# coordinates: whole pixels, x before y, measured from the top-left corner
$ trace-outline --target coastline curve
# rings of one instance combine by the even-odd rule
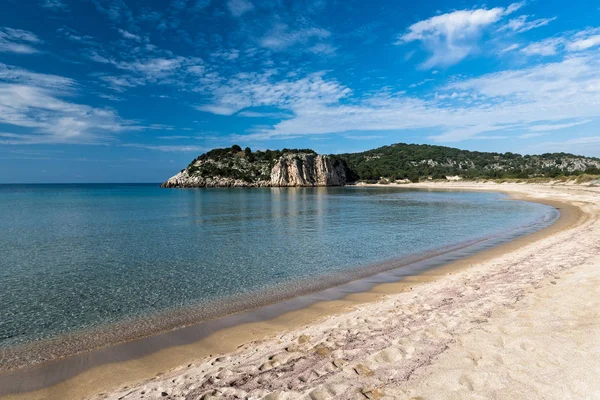
[[[221,352],[219,346],[210,346],[211,340],[224,330],[235,330],[251,324],[258,324],[277,320],[309,308],[319,308],[326,303],[350,303],[345,306],[355,305],[362,300],[346,300],[352,297],[358,297],[371,302],[381,295],[381,291],[376,289],[382,285],[410,281],[414,284],[414,277],[437,271],[448,266],[503,245],[514,243],[515,239],[529,237],[556,225],[556,219],[563,220],[562,226],[570,223],[564,221],[566,214],[562,211],[559,218],[555,213],[554,217],[505,236],[486,239],[453,248],[439,254],[429,254],[428,257],[399,265],[381,265],[382,270],[378,272],[372,269],[364,276],[347,283],[309,294],[305,294],[239,314],[232,315],[164,333],[45,363],[30,369],[18,370],[0,375],[0,396],[13,394],[9,398],[18,398],[21,394],[64,386],[66,381],[99,368],[104,369],[111,365],[119,365],[148,357],[154,357],[160,353],[174,351],[178,348],[193,346],[215,353]],[[559,202],[541,202],[547,205],[564,209],[570,206]],[[203,356],[201,351],[190,358],[196,359]],[[177,363],[178,365],[186,363],[185,357]],[[340,312],[338,304],[333,311]]]

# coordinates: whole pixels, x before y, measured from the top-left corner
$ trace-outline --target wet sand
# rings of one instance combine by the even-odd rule
[[[182,346],[168,348],[123,362],[102,365],[84,372],[67,381],[33,392],[9,396],[5,398],[45,398],[78,399],[117,387],[124,384],[143,381],[182,365],[194,364],[166,374],[168,378],[163,382],[160,377],[137,386],[109,394],[109,398],[137,398],[163,398],[169,396],[176,398],[197,398],[206,391],[220,390],[227,395],[246,393],[259,398],[278,388],[290,392],[288,398],[303,397],[325,384],[327,380],[339,375],[359,356],[343,349],[357,340],[367,347],[373,347],[377,335],[369,331],[371,324],[375,331],[388,331],[388,339],[397,337],[396,326],[376,318],[393,316],[395,322],[419,317],[419,312],[395,311],[389,305],[405,301],[420,291],[444,292],[441,282],[459,274],[470,273],[497,259],[539,244],[566,232],[576,231],[590,221],[590,214],[571,203],[580,201],[574,193],[585,189],[561,189],[560,197],[549,187],[529,188],[498,186],[447,186],[452,189],[502,190],[522,198],[541,202],[561,208],[561,217],[558,222],[546,229],[437,269],[418,275],[406,277],[402,282],[377,285],[366,292],[352,294],[340,300],[319,302],[299,310],[287,313],[266,321],[251,322],[220,330],[200,341]],[[368,373],[355,366],[351,368],[355,376],[376,377],[377,368],[367,367],[369,352],[361,351],[365,361],[361,365],[374,374]],[[309,377],[298,376],[298,364],[311,365]],[[330,329],[333,320],[338,322],[338,330],[344,331],[346,336],[338,337]],[[376,323],[357,323],[366,315],[373,316]],[[312,367],[327,363],[324,372]],[[223,360],[215,361],[216,354],[227,354]],[[348,389],[353,388],[352,382],[338,384]],[[334,358],[336,350],[340,355],[338,367]],[[590,188],[593,197],[600,194],[596,189]],[[418,346],[413,346],[412,354],[419,354]],[[285,378],[286,373],[293,375],[294,382]],[[354,323],[365,325],[362,329],[354,328]],[[124,354],[125,360],[137,354]],[[258,382],[269,375],[272,380]],[[583,199],[587,194],[583,192],[577,195]],[[278,386],[282,382],[287,382],[283,388]],[[298,341],[306,335],[310,339]],[[238,381],[242,375],[244,382]]]

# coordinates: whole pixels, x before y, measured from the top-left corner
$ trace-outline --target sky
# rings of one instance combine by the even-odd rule
[[[600,158],[600,0],[530,1],[516,2],[344,0],[5,0],[0,3],[0,183],[109,182],[161,182],[185,167],[196,156],[215,147],[248,146],[253,149],[311,148],[323,154],[359,151],[399,142],[433,144],[472,150],[534,154],[563,151]]]

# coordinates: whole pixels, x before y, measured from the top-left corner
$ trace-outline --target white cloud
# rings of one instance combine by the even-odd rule
[[[556,17],[552,18],[543,18],[527,21],[530,16],[526,15],[522,15],[518,17],[510,20],[509,20],[507,24],[500,28],[500,31],[510,31],[520,33],[524,32],[540,27],[547,25],[556,19]]]
[[[238,49],[222,49],[220,50],[212,53],[211,56],[212,58],[223,59],[221,60],[231,61],[235,60],[239,58],[240,53]]]
[[[41,2],[41,6],[48,9],[57,10],[61,10],[65,11],[69,9],[67,5],[61,0],[42,0]]]
[[[129,143],[131,144],[124,144],[121,146],[128,147],[139,148],[151,150],[156,150],[166,152],[189,152],[198,153],[207,151],[208,149],[204,147],[191,145],[152,145]]]
[[[125,99],[120,97],[108,94],[103,93],[99,93],[98,95],[99,97],[110,101],[119,102],[124,101]]]
[[[584,137],[574,138],[562,141],[543,142],[538,144],[533,147],[534,151],[539,152],[546,152],[550,151],[563,152],[568,152],[578,154],[591,154],[597,155],[600,150],[600,136],[588,136]]]
[[[20,84],[33,86],[42,88],[60,90],[64,92],[68,90],[73,89],[76,85],[72,79],[54,75],[36,73],[16,67],[0,63],[0,81],[10,82]]]
[[[528,68],[505,71],[457,81],[438,89],[439,96],[431,99],[410,97],[405,94],[384,92],[362,97],[353,97],[350,89],[336,81],[325,79],[325,75],[283,82],[255,77],[248,81],[229,82],[225,91],[215,95],[213,105],[228,107],[230,113],[248,107],[267,105],[289,112],[292,116],[269,127],[260,127],[243,137],[248,140],[259,140],[297,136],[366,131],[372,132],[389,130],[428,129],[433,140],[446,143],[482,137],[487,139],[511,136],[517,138],[521,135],[576,127],[594,121],[600,122],[600,56],[576,56],[557,62],[536,65]]]
[[[521,52],[527,55],[532,56],[549,56],[556,55],[558,51],[558,47],[562,45],[565,41],[561,38],[550,38],[538,42],[532,43],[525,47],[521,49]]]
[[[124,22],[129,25],[133,25],[133,14],[124,0],[113,0],[109,1],[97,0],[91,0],[94,4],[99,12],[104,14],[113,22],[117,23]]]
[[[586,50],[590,48],[595,47],[600,45],[600,35],[595,35],[582,39],[577,39],[567,45],[567,50],[572,51],[579,51]]]
[[[518,44],[513,44],[506,47],[499,51],[502,53],[510,52],[515,50],[519,48],[521,46]]]
[[[73,29],[66,26],[64,26],[58,29],[57,28],[57,33],[61,34],[65,38],[71,41],[92,46],[98,46],[93,37],[86,35],[82,35]]]
[[[166,140],[180,140],[187,139],[191,139],[194,137],[188,136],[174,135],[172,136],[158,136],[157,139]]]
[[[410,88],[415,88],[430,82],[432,82],[436,80],[432,78],[428,78],[421,81],[414,83],[410,84],[409,87]]]
[[[399,36],[396,44],[403,44],[419,40],[431,54],[430,58],[423,63],[423,68],[431,68],[435,66],[447,66],[455,64],[473,53],[477,50],[477,41],[481,36],[485,28],[497,22],[503,17],[510,14],[520,8],[523,3],[515,3],[506,8],[498,7],[490,9],[461,10],[436,16],[416,23],[410,26],[407,32]]]
[[[214,104],[208,104],[194,107],[198,110],[210,113],[217,115],[222,115],[227,116],[232,115],[240,109],[238,104],[239,107]]]
[[[229,10],[234,17],[239,17],[248,12],[254,9],[254,5],[250,1],[246,0],[230,0],[226,3]]]
[[[505,11],[505,15],[509,15],[517,11],[522,8],[525,4],[525,1],[520,1],[522,2],[516,2],[511,4],[507,7]]]
[[[346,139],[357,140],[373,140],[385,138],[385,136],[375,135],[348,135],[344,136]]]
[[[175,86],[184,87],[189,84],[188,79],[191,77],[196,79],[204,75],[206,70],[203,62],[200,58],[176,56],[165,54],[165,56],[143,56],[126,61],[117,61],[107,56],[101,55],[94,51],[90,51],[87,56],[89,59],[100,63],[113,65],[119,70],[128,72],[127,74],[119,75],[103,75],[99,78],[108,83],[110,88],[117,91],[123,91],[129,88],[151,84],[169,84]]]
[[[123,92],[129,88],[133,88],[138,86],[142,86],[146,84],[146,81],[143,79],[130,76],[100,76],[101,80],[107,83],[110,88],[118,92]]]
[[[185,57],[175,57],[173,58],[152,58],[130,62],[122,62],[116,63],[117,68],[137,73],[147,78],[152,82],[170,75],[176,70],[180,69],[182,65],[188,61]]]
[[[21,69],[0,64],[0,123],[15,127],[28,128],[28,134],[7,133],[0,142],[4,144],[65,143],[96,143],[110,140],[109,134],[130,130],[144,129],[130,121],[122,120],[113,109],[96,108],[64,99],[75,96],[77,85],[71,79],[53,75],[40,74]]]
[[[126,39],[133,40],[139,42],[140,42],[144,39],[141,36],[134,34],[128,31],[122,29],[118,29],[119,33]]]
[[[323,55],[331,55],[335,53],[336,52],[336,48],[329,44],[325,43],[319,43],[309,48],[309,51],[314,54]]]
[[[123,131],[126,127],[113,110],[95,108],[85,105],[65,101],[60,99],[51,90],[29,86],[0,83],[0,123],[32,129],[39,134],[20,135],[20,139],[14,138],[10,140],[11,144],[30,143],[93,143],[99,140],[98,134],[108,132],[112,133]]]
[[[265,74],[238,74],[227,81],[213,86],[209,89],[213,102],[210,104],[198,106],[199,110],[221,115],[231,115],[238,111],[251,107],[270,106],[274,107],[289,108],[293,105],[312,104],[333,104],[350,94],[351,90],[334,81],[327,81],[323,79],[323,73],[315,73],[298,80],[276,80],[273,71]]]
[[[572,139],[570,139],[562,143],[569,144],[591,144],[600,143],[600,136],[592,136],[588,137],[584,137]]]
[[[560,36],[546,39],[532,43],[521,50],[524,54],[531,55],[549,56],[558,54],[560,51],[569,52],[581,52],[600,46],[600,28],[589,28],[575,33],[571,32],[565,33]]]
[[[528,128],[530,131],[537,132],[544,132],[564,129],[573,127],[592,122],[592,120],[589,119],[585,120],[568,123],[560,124],[546,124],[534,125]]]
[[[33,45],[41,42],[37,36],[31,32],[23,30],[4,27],[0,29],[0,52],[7,52],[25,54],[37,53],[38,51]]]
[[[543,136],[548,134],[545,132],[531,132],[533,133],[528,133],[519,135],[518,138],[521,139],[529,139]]]
[[[281,51],[298,44],[306,44],[312,40],[319,40],[327,38],[332,34],[327,30],[314,27],[295,30],[291,29],[286,24],[276,24],[270,32],[259,40],[260,45],[273,51]],[[313,47],[311,51],[317,52],[329,49],[324,47],[318,48]],[[329,50],[333,50],[331,47]]]
[[[246,111],[242,111],[236,114],[240,116],[252,118],[269,118],[278,119],[289,118],[293,116],[290,114],[279,112],[266,112]]]

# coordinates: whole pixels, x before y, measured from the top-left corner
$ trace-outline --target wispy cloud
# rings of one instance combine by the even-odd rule
[[[560,130],[569,128],[592,122],[592,120],[589,119],[567,123],[561,124],[541,124],[530,126],[528,129],[533,132],[545,132],[549,131]]]
[[[64,26],[58,29],[57,28],[57,33],[61,36],[71,41],[90,46],[98,47],[98,43],[94,39],[92,36],[79,34],[78,32],[71,28],[66,26]]]
[[[106,15],[112,22],[117,23],[124,23],[130,26],[134,24],[134,20],[133,15],[130,9],[124,0],[91,0],[96,7],[98,11]]]
[[[600,57],[589,56],[571,57],[561,61],[485,75],[477,78],[458,80],[439,89],[439,95],[429,101],[399,93],[377,93],[373,95],[353,97],[349,88],[322,75],[316,78],[287,82],[282,89],[279,82],[263,81],[234,86],[215,99],[216,103],[230,106],[232,110],[259,105],[271,105],[290,112],[293,116],[266,128],[259,128],[245,136],[249,140],[260,140],[342,132],[429,129],[433,140],[440,142],[452,142],[482,137],[488,139],[506,136],[512,131],[515,138],[522,134],[571,128],[600,119],[600,109],[596,106],[600,97]],[[261,96],[265,93],[277,93],[277,96]],[[241,96],[229,98],[230,91]]]
[[[323,1],[290,5],[285,2],[254,2],[250,0],[228,0],[212,3],[208,0],[170,0],[160,7],[152,6],[135,7],[126,0],[90,0],[101,15],[94,14],[108,25],[109,35],[90,37],[81,23],[76,31],[66,26],[58,29],[59,36],[45,43],[32,32],[0,27],[0,51],[26,54],[51,50],[56,43],[68,46],[90,69],[73,72],[91,71],[79,82],[62,76],[38,73],[0,64],[0,122],[17,128],[3,130],[2,143],[102,143],[122,137],[118,133],[145,129],[166,130],[161,124],[153,126],[123,119],[114,108],[97,106],[98,103],[124,110],[142,91],[155,98],[168,95],[175,100],[161,101],[161,106],[189,104],[186,111],[206,120],[224,122],[220,133],[235,131],[240,139],[322,137],[335,132],[357,141],[383,138],[382,131],[425,130],[432,141],[449,142],[471,139],[491,140],[509,137],[527,139],[565,130],[574,131],[589,129],[585,123],[600,122],[600,58],[596,50],[600,44],[600,30],[596,28],[554,34],[544,39],[543,33],[559,25],[553,19],[519,14],[524,2],[501,7],[483,6],[439,14],[401,27],[387,25],[385,18],[351,31],[355,21],[336,24],[322,17],[331,4]],[[480,76],[454,75],[455,70],[443,70],[432,80],[433,75],[422,71],[403,72],[419,55],[419,47],[426,49],[421,68],[447,67],[479,54],[506,58],[493,66],[512,65],[521,67]],[[367,54],[349,47],[358,42],[389,38],[390,32],[400,33],[395,44],[405,46],[407,63],[370,60],[366,69],[352,57]],[[175,135],[158,138],[183,141],[129,145],[159,151],[202,151],[198,146],[160,146],[183,143],[188,136]],[[223,24],[223,29],[190,29],[211,19]],[[455,72],[471,74],[489,67],[483,63],[475,69]],[[64,0],[36,0],[36,4],[60,4]],[[527,44],[526,37],[540,38]],[[65,23],[62,18],[53,30]],[[212,117],[203,113],[228,117]]]
[[[64,99],[74,95],[77,85],[71,79],[58,76],[35,73],[25,70],[0,64],[0,123],[15,127],[28,128],[28,134],[14,133],[6,133],[0,141],[5,144],[64,143],[99,143],[111,139],[105,135],[130,130],[144,129],[134,122],[121,119],[114,110],[93,107],[83,104],[73,102]]]
[[[260,45],[273,51],[282,51],[299,44],[305,45],[313,40],[318,40],[327,38],[332,34],[327,30],[315,27],[296,29],[297,30],[292,29],[286,24],[279,23],[274,26],[265,36],[260,39]],[[332,48],[318,47],[313,46],[311,51],[319,53],[319,51],[324,52],[323,50],[333,50]]]
[[[532,132],[528,133],[522,134],[517,137],[520,139],[529,139],[533,138],[540,137],[544,136],[548,134],[547,132]]]
[[[197,106],[199,110],[221,115],[231,115],[246,108],[264,106],[281,107],[289,109],[291,105],[308,103],[315,104],[333,104],[350,94],[351,90],[334,81],[327,81],[323,79],[323,73],[315,73],[298,80],[278,80],[273,72],[264,74],[239,74],[225,82],[214,86],[210,92],[213,102],[209,104]]]
[[[204,63],[200,58],[192,57],[173,56],[165,52],[165,56],[154,56],[152,52],[150,55],[140,57],[125,61],[118,61],[108,56],[103,56],[93,51],[87,56],[92,60],[97,62],[114,66],[117,70],[127,72],[121,75],[113,74],[106,74],[100,75],[100,79],[108,84],[110,88],[116,91],[123,91],[127,89],[150,84],[169,84],[176,86],[185,87],[191,83],[190,78],[198,78],[204,75],[205,70]]]
[[[505,53],[513,51],[519,48],[520,46],[521,45],[514,43],[516,44],[512,44],[505,47],[500,50],[500,53]]]
[[[432,56],[421,65],[425,68],[431,68],[435,66],[449,66],[457,63],[476,51],[478,47],[477,42],[482,35],[484,29],[498,22],[501,18],[514,12],[521,7],[523,3],[514,3],[506,8],[498,7],[490,9],[483,8],[472,10],[462,10],[435,16],[418,22],[410,26],[404,34],[399,35],[396,44],[400,45],[415,41],[419,41]]]
[[[67,11],[70,9],[69,8],[65,2],[61,0],[41,0],[40,4],[43,8],[50,9],[56,11]]]
[[[216,51],[211,54],[212,59],[216,58],[228,61],[232,61],[238,59],[240,55],[240,51],[237,49],[221,49],[217,51]]]
[[[520,51],[528,55],[554,56],[560,52],[582,52],[600,46],[600,28],[591,28],[575,32],[570,32],[550,38],[544,39],[540,41],[531,43]]]
[[[308,51],[315,54],[320,55],[331,55],[335,54],[336,50],[337,49],[333,46],[327,43],[318,43],[313,46],[309,47]]]
[[[17,29],[13,29],[8,27],[0,28],[0,52],[7,52],[25,54],[37,53],[38,51],[33,45],[38,44],[42,41],[33,33],[28,31]]]
[[[126,30],[120,29],[118,29],[119,33],[126,39],[135,41],[140,42],[144,39],[139,35],[132,33]]]
[[[385,136],[375,135],[348,135],[344,136],[344,138],[352,140],[373,140],[385,138]]]
[[[566,47],[568,51],[582,51],[590,49],[595,47],[600,46],[600,28],[596,28],[594,29],[588,29],[577,33],[567,45]]]
[[[250,1],[246,0],[227,0],[227,6],[231,14],[235,17],[239,17],[248,12],[254,9],[254,5]]]
[[[75,88],[76,84],[74,80],[65,77],[54,75],[37,73],[0,63],[0,81],[33,86],[41,88],[59,90],[63,92]]]
[[[538,42],[532,43],[528,45],[520,50],[524,54],[532,56],[549,56],[556,55],[558,51],[558,47],[562,45],[565,41],[561,38],[550,38]]]
[[[156,150],[166,152],[178,152],[195,153],[204,152],[210,149],[201,146],[187,145],[152,145],[144,144],[128,143],[121,146],[152,150]]]
[[[240,116],[252,118],[269,118],[276,119],[289,118],[293,116],[293,115],[287,113],[277,112],[266,112],[246,111],[242,111],[236,114]]]
[[[166,140],[175,140],[190,139],[193,137],[189,136],[184,136],[178,135],[175,135],[171,136],[158,136],[157,139]]]
[[[526,15],[522,15],[518,17],[510,20],[509,19],[508,23],[500,28],[500,31],[510,31],[514,32],[521,33],[537,28],[548,25],[548,24],[556,19],[556,17],[550,18],[542,18],[533,20],[529,20],[530,16]]]

